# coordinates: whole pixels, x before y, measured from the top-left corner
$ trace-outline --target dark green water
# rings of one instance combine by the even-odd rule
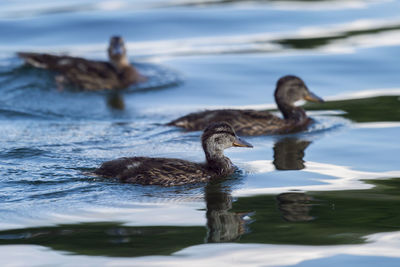
[[[374,266],[398,266],[400,262],[400,215],[398,210],[400,187],[399,141],[400,129],[400,82],[399,78],[400,28],[399,1],[170,1],[41,1],[37,3],[20,0],[0,2],[0,102],[0,266],[108,265],[129,266]],[[115,181],[84,175],[104,161],[124,156],[148,156],[175,157],[198,161],[205,159],[199,141],[200,132],[188,133],[161,124],[192,111],[223,107],[274,109],[273,92],[276,80],[287,73],[301,76],[312,91],[328,101],[323,104],[305,104],[308,114],[317,121],[308,131],[292,135],[250,137],[253,149],[230,149],[225,153],[241,169],[235,176],[215,183],[168,188],[122,184]],[[85,92],[70,88],[61,92],[56,89],[53,73],[25,67],[14,53],[21,50],[59,52],[96,59],[105,59],[107,40],[113,34],[121,34],[127,42],[130,59],[149,78],[148,82],[117,93]]]

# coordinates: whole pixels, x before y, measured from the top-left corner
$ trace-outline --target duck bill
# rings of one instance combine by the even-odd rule
[[[308,101],[315,102],[323,103],[324,101],[323,99],[311,92],[309,92],[308,95],[307,95],[303,98]]]
[[[238,137],[235,138],[237,139],[233,142],[233,146],[238,147],[248,147],[252,148],[254,146],[252,145],[246,141]]]

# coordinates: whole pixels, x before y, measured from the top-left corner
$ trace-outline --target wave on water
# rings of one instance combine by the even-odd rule
[[[33,157],[42,156],[48,154],[49,152],[47,151],[35,148],[25,147],[21,147],[19,148],[15,148],[8,150],[4,151],[0,151],[0,158],[7,159],[16,159],[29,158]]]
[[[137,63],[133,65],[139,70],[142,75],[149,79],[145,82],[130,86],[130,87],[123,91],[131,92],[140,91],[147,91],[161,89],[175,86],[179,86],[183,81],[181,75],[177,72],[167,67],[153,64],[149,63]]]
[[[305,1],[297,0],[287,1],[265,0],[203,0],[160,0],[136,1],[133,2],[128,0],[110,1],[109,0],[99,1],[92,0],[68,1],[68,4],[62,2],[46,1],[42,1],[33,5],[30,1],[20,0],[14,5],[10,3],[0,12],[0,16],[8,18],[15,18],[67,13],[105,11],[114,11],[135,10],[180,7],[196,7],[203,8],[209,6],[225,6],[230,5],[250,7],[259,6],[269,6],[275,8],[287,10],[297,9],[312,10],[325,10],[329,9],[333,10],[337,9],[364,8],[369,5],[381,2],[377,0],[340,0],[328,1],[324,0],[316,1]]]
[[[135,65],[142,74],[149,79],[145,82],[131,86],[125,89],[111,92],[106,90],[93,92],[83,91],[75,87],[69,86],[62,91],[57,90],[54,78],[55,74],[51,71],[13,64],[11,69],[4,67],[0,68],[0,118],[31,118],[50,119],[71,118],[73,117],[82,118],[82,114],[87,114],[93,112],[87,116],[102,118],[109,116],[118,116],[122,118],[128,114],[121,112],[126,108],[124,97],[128,97],[131,93],[165,89],[169,87],[178,86],[182,83],[182,79],[179,73],[171,69],[166,67],[148,63],[137,63]],[[91,103],[89,110],[87,103]],[[110,114],[110,110],[115,112]]]
[[[31,112],[27,112],[9,109],[0,108],[0,118],[6,119],[15,118],[45,118],[47,117],[39,114],[34,114]]]
[[[4,88],[1,90],[11,91],[15,91],[15,89],[27,89],[24,87],[36,87],[47,90],[56,88],[54,77],[55,73],[53,71],[38,69],[29,66],[21,65],[15,66],[14,62],[14,69],[11,69],[4,67],[0,70],[0,83]],[[133,64],[139,71],[143,75],[149,79],[145,82],[139,83],[119,91],[124,92],[130,92],[150,90],[159,89],[179,85],[183,81],[180,74],[170,68],[150,63],[134,63]],[[82,91],[80,89],[70,85],[70,88],[78,91]],[[21,84],[21,80],[26,82],[22,83]],[[104,90],[100,90],[97,92],[101,92]]]

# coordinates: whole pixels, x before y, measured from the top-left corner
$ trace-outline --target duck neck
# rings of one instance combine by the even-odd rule
[[[219,175],[228,175],[232,173],[232,164],[229,158],[225,157],[222,150],[217,150],[215,151],[211,151],[213,152],[207,151],[205,152],[207,165],[210,169],[214,171]]]
[[[300,121],[305,120],[307,117],[305,112],[303,108],[294,106],[294,105],[277,101],[278,107],[281,112],[283,115],[285,120],[289,120]]]
[[[124,57],[119,60],[112,60],[111,62],[114,67],[117,71],[122,71],[124,68],[129,67],[130,67],[130,64],[127,58],[128,57]]]

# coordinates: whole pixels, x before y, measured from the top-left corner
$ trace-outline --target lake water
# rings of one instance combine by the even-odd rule
[[[400,266],[400,174],[399,145],[400,125],[400,1],[383,0],[269,1],[178,0],[98,1],[89,0],[55,1],[2,0],[0,6],[0,166],[0,266],[104,266],[377,266]],[[265,136],[246,138],[254,145],[253,149],[232,148],[225,152],[241,170],[232,177],[215,183],[167,188],[126,184],[85,175],[105,161],[125,156],[154,156],[182,158],[202,162],[204,157],[199,140],[200,132],[187,133],[162,124],[186,113],[199,110],[226,107],[275,108],[273,92],[277,78],[287,74],[301,76],[312,91],[328,101],[323,104],[305,104],[308,114],[317,121],[307,132],[284,136]],[[146,83],[118,92],[84,92],[72,89],[57,91],[53,73],[26,67],[14,54],[21,50],[52,52],[103,60],[109,36],[121,34],[126,40],[130,59],[150,79]]]

